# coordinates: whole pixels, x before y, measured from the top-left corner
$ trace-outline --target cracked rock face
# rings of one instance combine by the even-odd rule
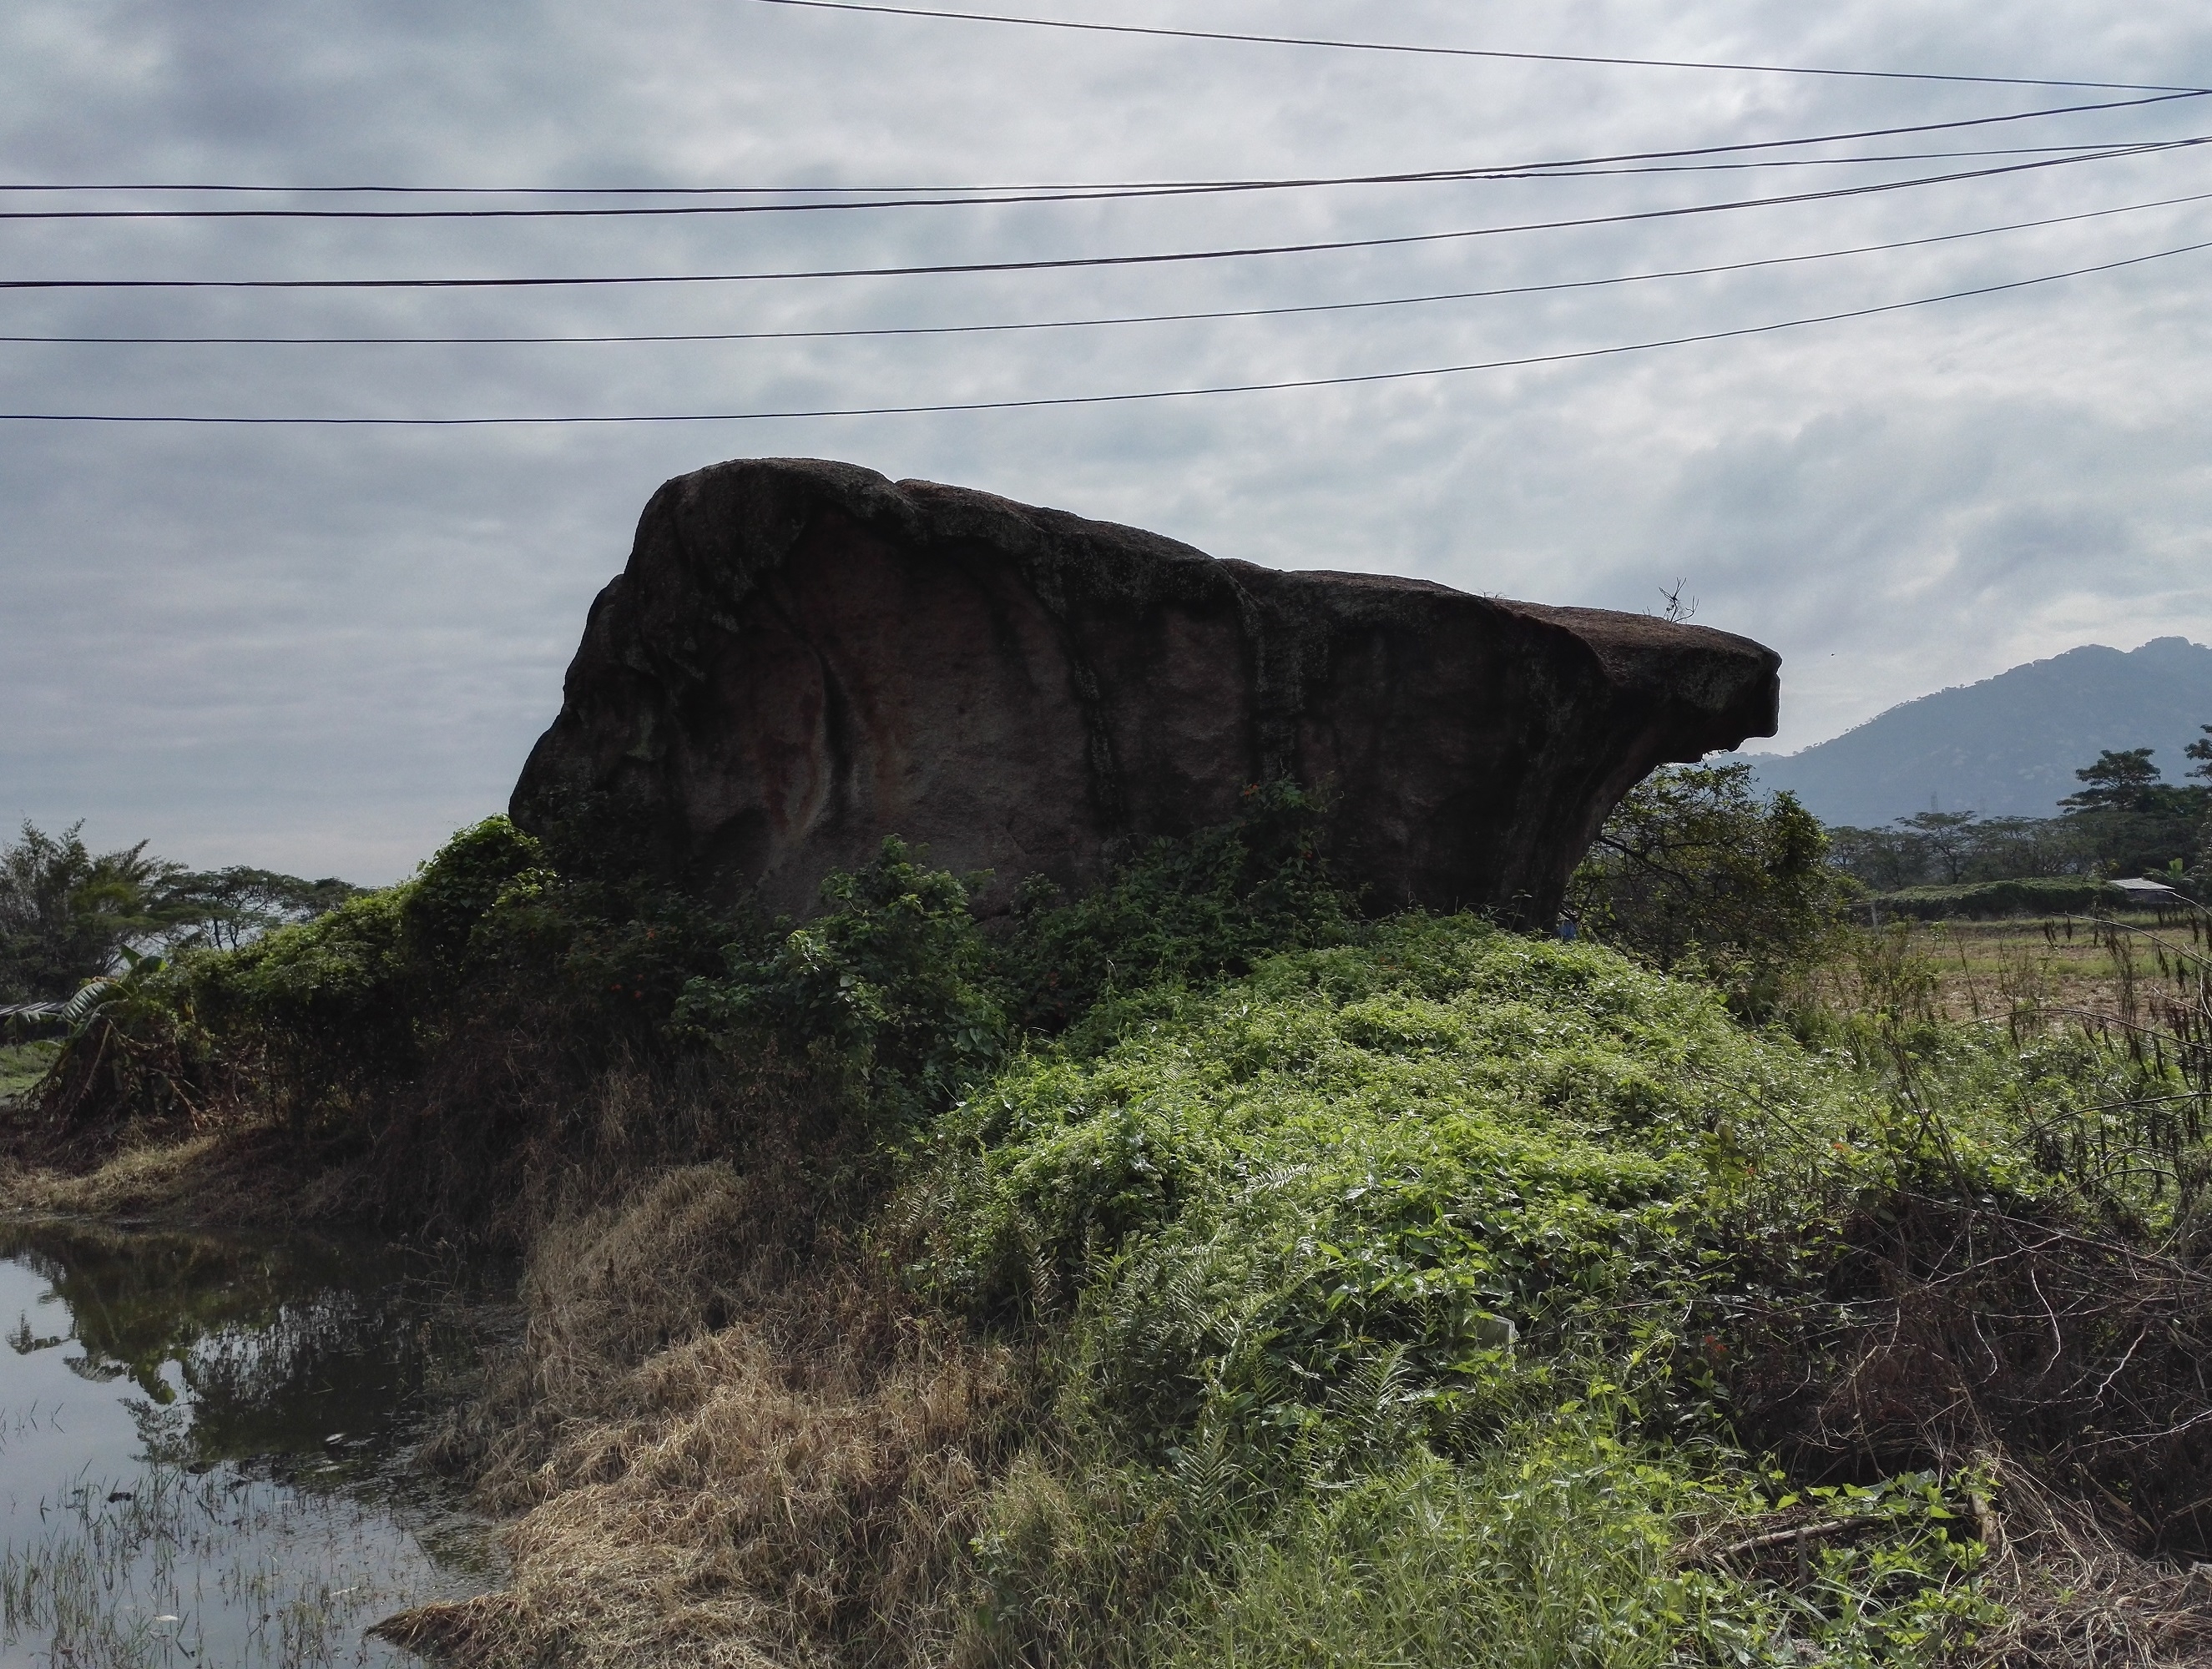
[[[1745,638],[1644,616],[1499,601],[1418,580],[1329,572],[1280,572],[1212,556],[1152,533],[833,462],[767,459],[726,463],[666,482],[645,507],[629,565],[596,598],[554,723],[534,748],[513,797],[516,821],[543,831],[590,808],[665,874],[723,899],[750,893],[772,912],[807,913],[827,872],[866,864],[887,834],[924,846],[936,866],[993,872],[979,906],[997,907],[1032,873],[1078,890],[1097,881],[1126,841],[1228,822],[1247,784],[1287,776],[1332,799],[1334,854],[1373,907],[1490,908],[1509,920],[1549,921],[1571,871],[1617,799],[1652,768],[1774,731],[1779,657]]]

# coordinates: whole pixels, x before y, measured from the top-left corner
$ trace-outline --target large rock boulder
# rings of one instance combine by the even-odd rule
[[[1290,777],[1333,799],[1334,854],[1376,907],[1487,907],[1510,919],[1548,921],[1571,870],[1622,793],[1661,762],[1692,760],[1775,729],[1778,657],[1747,639],[1644,616],[1505,602],[1413,580],[1318,571],[1277,572],[1125,527],[833,462],[768,459],[726,463],[666,482],[645,507],[628,567],[595,599],[556,719],[532,751],[514,795],[514,817],[542,831],[587,808],[629,831],[648,860],[695,888],[804,914],[825,873],[864,864],[890,833],[926,846],[936,865],[993,871],[987,910],[1032,873],[1077,889],[1097,880],[1126,841],[1227,822],[1248,784]]]

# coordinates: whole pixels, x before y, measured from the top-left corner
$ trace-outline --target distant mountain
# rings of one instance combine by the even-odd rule
[[[2182,750],[2212,719],[2212,649],[2171,636],[2127,652],[2093,645],[2017,667],[1978,683],[1952,688],[1898,706],[1842,735],[1791,756],[1746,755],[1764,789],[1790,789],[1823,822],[1870,828],[1931,807],[1994,815],[2050,816],[2078,786],[2074,772],[2105,750],[2149,746],[2169,781],[2181,780],[2193,764]]]

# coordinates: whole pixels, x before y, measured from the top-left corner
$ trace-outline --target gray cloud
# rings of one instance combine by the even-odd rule
[[[497,805],[557,692],[589,597],[621,563],[636,509],[665,476],[744,452],[831,455],[1155,527],[1226,555],[1423,574],[1474,590],[1643,609],[1680,575],[1710,622],[1773,641],[1787,656],[1784,747],[1814,741],[1902,698],[2087,641],[2212,634],[2202,390],[2211,352],[2197,256],[1913,313],[1622,358],[1357,387],[1119,407],[662,428],[465,431],[125,430],[11,425],[0,438],[0,808],[210,862],[246,860],[374,879],[400,873],[454,824]],[[1740,141],[2028,107],[2021,91],[1404,59],[1125,40],[700,3],[621,14],[585,4],[26,3],[0,12],[0,152],[10,179],[517,184],[927,183],[1359,172]],[[0,347],[7,409],[390,414],[721,410],[1024,397],[1364,373],[1650,341],[1993,283],[2212,237],[2207,205],[2186,205],[1881,255],[1478,302],[1109,330],[793,343],[490,348]],[[1814,205],[1385,250],[1164,268],[587,293],[0,294],[0,331],[552,332],[847,328],[1333,302],[1767,258],[2212,191],[2212,161],[2190,151]],[[1382,235],[1724,199],[1844,175],[1810,169],[1097,204],[696,222],[362,227],[243,223],[0,227],[0,276],[659,272],[963,260]],[[2212,82],[2212,24],[2196,6],[2027,3],[1992,39],[1985,10],[1954,5],[1468,8],[1413,0],[1388,13],[1393,35],[1527,48]],[[1373,8],[1235,0],[1206,14],[1228,28],[1376,32]],[[2212,131],[2212,109],[2070,119],[2064,139]],[[1084,15],[1187,21],[1170,8],[1114,3]],[[2026,124],[1943,145],[2043,143]]]

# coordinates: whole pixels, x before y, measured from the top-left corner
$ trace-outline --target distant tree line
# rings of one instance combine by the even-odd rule
[[[66,998],[82,981],[114,970],[126,948],[174,950],[202,944],[231,949],[276,926],[317,916],[362,890],[334,877],[312,881],[245,865],[203,871],[149,856],[145,843],[96,854],[82,839],[81,823],[52,834],[27,821],[15,841],[0,844],[0,1004]]]
[[[2059,816],[1981,817],[1972,810],[1918,812],[1882,828],[1829,828],[1829,862],[1875,893],[1921,885],[1950,885],[2058,876],[2153,876],[2187,886],[2212,881],[2212,724],[2185,750],[2195,781],[2168,783],[2153,761],[2151,747],[2103,751],[2095,762],[2075,773],[2082,788],[2063,800]]]

